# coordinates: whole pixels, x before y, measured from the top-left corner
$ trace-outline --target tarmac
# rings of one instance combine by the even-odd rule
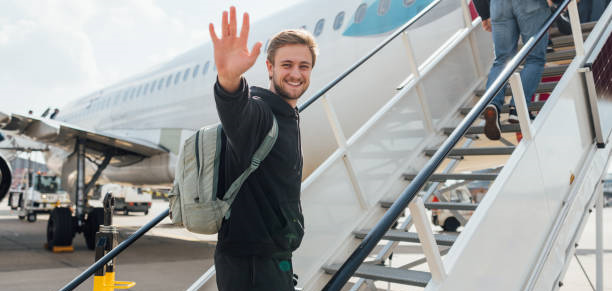
[[[46,231],[47,215],[39,215],[37,221],[33,223],[19,220],[14,212],[8,208],[5,200],[0,205],[0,291],[59,290],[94,262],[94,252],[87,249],[82,234],[77,234],[73,240],[74,252],[68,253],[53,253],[44,249]],[[171,225],[169,219],[165,218],[159,225],[117,257],[116,280],[136,282],[136,286],[129,290],[137,291],[185,290],[213,265],[213,257],[216,240],[216,235],[197,235]],[[595,284],[595,217],[594,213],[589,216],[577,249],[577,256],[584,267],[591,281]],[[118,226],[120,234],[119,241],[124,240],[138,228],[167,208],[167,202],[154,200],[149,215],[145,216],[141,213],[132,213],[128,216],[116,215],[113,224]],[[612,208],[604,208],[604,291],[612,291],[612,221]],[[571,262],[560,290],[583,291],[593,290],[575,258]],[[391,284],[392,290],[423,290],[423,288],[416,288]],[[92,290],[92,279],[89,279],[75,290]],[[414,245],[399,245],[413,255],[418,251]],[[377,286],[381,291],[388,287],[387,283],[379,282]],[[212,280],[206,289],[214,289],[214,280]],[[393,267],[401,265],[398,259],[394,259]]]

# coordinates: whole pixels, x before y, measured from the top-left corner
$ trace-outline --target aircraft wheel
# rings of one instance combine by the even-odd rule
[[[25,220],[26,218],[26,216],[20,215],[17,217],[21,220]]]
[[[125,216],[129,215],[129,210],[126,208],[128,207],[124,208],[124,215],[127,215]]]
[[[50,214],[47,226],[47,245],[50,250],[55,246],[67,246],[72,245],[73,234],[73,223],[72,214],[69,208],[57,207],[56,206]]]
[[[96,234],[99,230],[99,226],[104,223],[104,208],[93,208],[88,214],[88,216],[85,222],[83,233],[88,249],[92,250],[95,249],[95,242],[96,244],[95,237]]]
[[[149,211],[148,209],[144,211],[144,215],[148,215]]]
[[[27,221],[32,223],[36,221],[37,219],[37,217],[36,213],[28,213],[27,217]]]
[[[441,227],[445,230],[444,231],[452,232],[456,232],[457,228],[460,226],[460,222],[454,217],[450,217],[445,220],[443,226]]]

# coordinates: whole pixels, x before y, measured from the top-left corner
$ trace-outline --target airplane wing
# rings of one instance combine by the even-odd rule
[[[113,157],[110,164],[116,166],[122,166],[131,164],[140,160],[146,157],[168,152],[170,151],[158,145],[145,141],[96,132],[63,122],[45,118],[40,118],[28,115],[12,114],[7,114],[0,111],[0,129],[20,136],[29,138],[38,142],[64,149],[68,152],[72,152],[76,143],[77,138],[84,140],[87,152],[91,154],[102,156],[109,154]]]

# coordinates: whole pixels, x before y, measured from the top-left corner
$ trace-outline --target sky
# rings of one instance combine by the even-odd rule
[[[0,0],[0,112],[24,113],[31,109],[38,116],[48,107],[61,107],[72,100],[152,67],[209,40],[208,23],[212,22],[219,26],[222,11],[232,5],[237,6],[239,15],[246,10],[251,14],[251,23],[302,0],[247,0],[239,1],[217,0],[54,0]]]

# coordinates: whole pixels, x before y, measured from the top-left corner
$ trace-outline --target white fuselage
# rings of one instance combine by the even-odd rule
[[[78,99],[64,107],[56,119],[98,132],[139,139],[166,147],[171,153],[151,157],[133,165],[120,168],[109,166],[100,180],[136,184],[169,184],[173,179],[175,158],[182,143],[194,130],[206,125],[219,122],[214,101],[213,88],[216,77],[212,44],[208,42],[154,68]],[[277,32],[283,29],[304,27],[316,36],[320,52],[311,76],[311,84],[299,102],[305,101],[375,47],[393,31],[411,18],[410,9],[423,9],[432,1],[424,0],[391,2],[402,7],[387,7],[398,10],[405,9],[405,19],[398,18],[397,13],[376,14],[380,1],[370,1],[367,13],[357,11],[363,0],[327,1],[318,0],[304,2],[251,25],[248,48],[260,40],[267,48],[267,41]],[[409,69],[405,60],[405,48],[395,45],[375,56],[376,62],[366,63],[327,95],[336,108],[339,118],[343,118],[344,133],[349,137],[371,114],[369,108],[386,101],[377,99],[380,92],[373,89],[356,88],[352,85],[367,82],[386,84],[390,89],[402,83]],[[322,160],[317,153],[330,151],[336,146],[332,135],[322,133],[320,128],[328,122],[319,104],[302,113],[302,136],[305,161],[304,174],[308,175]],[[269,88],[268,75],[265,64],[266,53],[262,51],[255,64],[245,75],[250,85]],[[430,15],[412,30],[418,30],[427,27],[435,27],[437,21],[455,7],[456,3],[448,10],[443,3],[430,12],[438,15]],[[435,33],[444,30],[443,24],[422,34],[428,36],[414,49],[416,55],[428,55],[428,39],[435,39]],[[357,25],[380,26],[378,31],[354,30]],[[358,13],[366,13],[359,24],[354,23]],[[380,17],[368,23],[372,17]]]

